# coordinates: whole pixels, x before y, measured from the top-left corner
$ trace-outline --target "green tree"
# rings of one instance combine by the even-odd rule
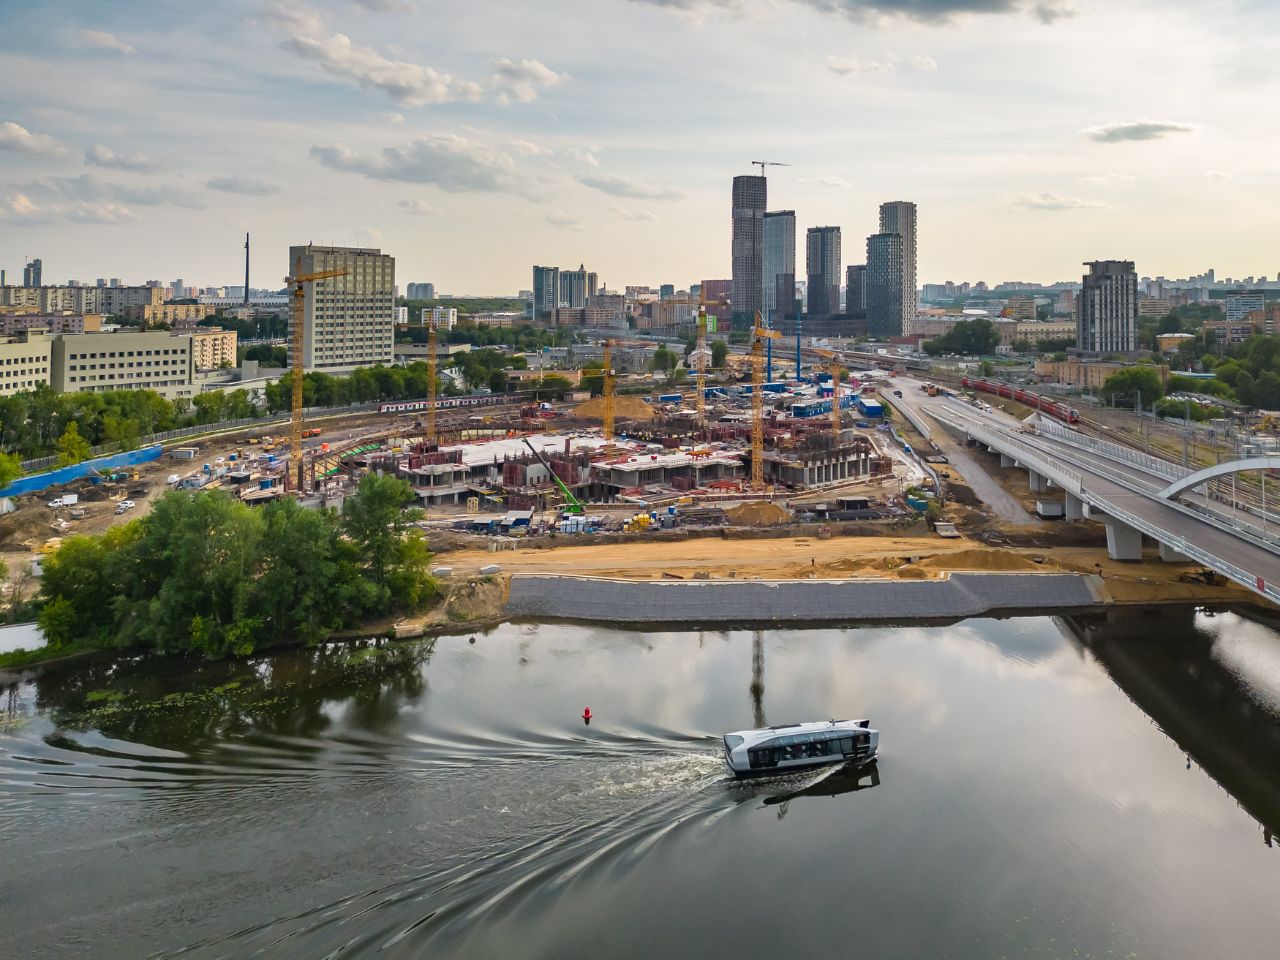
[[[6,489],[17,479],[22,475],[21,461],[17,455],[0,453],[0,490]]]
[[[1150,366],[1134,366],[1120,370],[1108,377],[1104,383],[1101,391],[1104,398],[1118,404],[1131,405],[1137,402],[1139,393],[1144,408],[1155,403],[1163,397],[1164,389],[1159,373]]]
[[[712,368],[721,369],[725,367],[729,351],[729,345],[723,340],[718,339],[711,342],[710,350],[711,352],[711,360],[710,364]]]
[[[345,500],[342,512],[343,530],[356,545],[371,580],[378,586],[386,586],[389,572],[394,565],[396,544],[409,525],[411,519],[404,509],[414,500],[413,490],[407,482],[389,475],[383,476],[369,474],[360,481],[356,493]]]
[[[89,458],[90,454],[90,444],[80,434],[77,424],[72,420],[64,430],[56,445],[59,466],[75,465]]]

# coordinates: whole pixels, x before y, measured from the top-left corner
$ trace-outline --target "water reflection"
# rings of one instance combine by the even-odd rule
[[[1272,664],[1280,664],[1280,636],[1234,616],[1198,617],[1188,608],[1167,608],[1162,610],[1088,618],[1063,617],[1057,621],[1066,636],[1091,651],[1119,687],[1182,749],[1189,770],[1192,760],[1207,772],[1257,821],[1267,846],[1280,826],[1280,717],[1258,692],[1272,687],[1276,678],[1262,674],[1261,657],[1253,657],[1253,667],[1236,663],[1233,671],[1215,651],[1253,629],[1260,644],[1271,649]]]
[[[430,643],[294,651],[241,664],[136,660],[61,670],[7,692],[13,730],[0,730],[0,893],[9,945],[36,944],[23,955],[58,956],[66,943],[94,943],[94,956],[291,957],[708,956],[1124,956],[1270,958],[1278,864],[1236,802],[1270,834],[1280,820],[1277,720],[1266,691],[1280,689],[1280,640],[1269,629],[1228,615],[1206,620],[1184,612],[1153,617],[979,620],[944,627],[652,633],[527,624]],[[718,737],[751,722],[869,715],[883,734],[879,762],[745,784],[728,777]],[[49,917],[47,902],[72,897],[78,908]],[[859,910],[848,911],[848,890],[858,888]]]

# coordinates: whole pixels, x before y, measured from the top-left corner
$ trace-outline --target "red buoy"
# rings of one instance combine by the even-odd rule
[[[583,720],[588,722],[592,719],[592,715],[589,705],[584,710],[582,716]]]

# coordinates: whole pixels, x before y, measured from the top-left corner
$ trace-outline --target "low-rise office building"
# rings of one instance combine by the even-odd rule
[[[109,392],[119,390],[151,389],[170,399],[193,396],[192,338],[188,335],[173,335],[166,331],[146,332],[92,333],[56,337],[52,343],[49,382],[54,392]]]

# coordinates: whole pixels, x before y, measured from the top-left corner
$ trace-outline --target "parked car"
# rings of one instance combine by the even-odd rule
[[[128,499],[121,501],[117,506],[115,512],[118,515],[123,514],[135,506],[135,501]]]

